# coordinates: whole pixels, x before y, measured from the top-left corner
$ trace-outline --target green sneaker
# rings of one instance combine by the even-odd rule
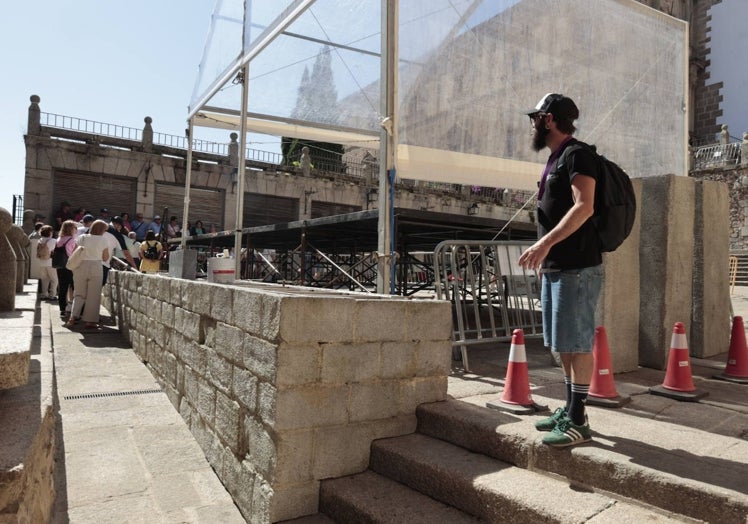
[[[570,446],[590,441],[591,437],[590,428],[588,423],[580,426],[573,423],[571,419],[566,416],[561,419],[553,430],[543,438],[542,443],[555,447],[563,447]]]
[[[551,416],[538,421],[535,424],[535,428],[539,431],[552,431],[556,426],[559,421],[563,418],[567,416],[567,412],[565,407],[558,407],[555,411]]]

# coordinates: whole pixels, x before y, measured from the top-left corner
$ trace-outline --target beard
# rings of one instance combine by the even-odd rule
[[[539,152],[546,147],[546,139],[550,132],[550,130],[543,127],[540,128],[534,128],[534,131],[532,135],[532,147],[534,151]]]

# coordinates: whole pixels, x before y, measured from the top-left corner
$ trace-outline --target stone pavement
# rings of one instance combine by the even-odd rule
[[[115,328],[105,325],[100,332],[86,332],[80,327],[70,330],[63,327],[56,304],[42,302],[42,344],[52,344],[59,406],[58,437],[58,452],[55,471],[57,496],[53,523],[165,523],[170,522],[241,523],[245,521],[213,471],[180,415],[174,408],[149,371],[135,355]]]

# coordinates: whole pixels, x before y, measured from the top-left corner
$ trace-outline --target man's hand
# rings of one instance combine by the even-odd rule
[[[537,270],[541,267],[550,250],[551,245],[544,241],[544,239],[540,239],[526,250],[519,258],[519,265],[525,269]]]

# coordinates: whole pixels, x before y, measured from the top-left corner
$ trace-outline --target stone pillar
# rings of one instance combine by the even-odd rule
[[[233,131],[230,135],[230,142],[228,146],[228,155],[229,165],[233,167],[238,167],[239,163],[239,143],[237,142],[238,134]]]
[[[300,165],[302,172],[303,176],[308,177],[311,175],[311,158],[309,153],[309,149],[306,145],[302,149],[302,153],[300,159]]]
[[[28,247],[30,244],[30,240],[19,226],[12,224],[6,234],[9,242],[15,253],[16,259],[16,292],[21,293],[27,280],[27,267],[30,262],[28,251]]]
[[[743,132],[743,139],[741,145],[741,165],[748,165],[748,132]]]
[[[12,225],[6,235],[17,254],[19,275],[17,275],[17,280],[21,281],[21,287],[20,291],[23,291],[23,285],[28,281],[30,266],[30,260],[31,254],[30,249],[31,241],[20,226]]]
[[[641,365],[657,369],[665,369],[669,352],[673,327],[676,322],[688,323],[692,317],[691,309],[694,242],[694,217],[695,179],[672,175],[642,178],[642,197],[640,201],[640,216],[642,236],[640,244],[640,299],[639,360]],[[692,326],[686,325],[688,331]]]
[[[701,358],[710,357],[726,351],[729,346],[731,330],[730,319],[730,301],[729,280],[724,276],[729,254],[729,197],[727,185],[723,182],[707,181],[698,181],[695,185],[695,205],[693,271],[693,304],[689,346],[691,354]]]
[[[145,125],[143,129],[142,136],[142,143],[143,151],[148,152],[152,152],[153,142],[153,129],[151,125],[153,119],[147,115],[144,119]]]
[[[40,97],[36,95],[32,95],[30,98],[31,104],[28,111],[28,116],[27,133],[30,135],[41,135],[40,109],[39,105]]]
[[[723,145],[729,145],[730,143],[730,137],[728,127],[725,123],[721,126],[720,139],[720,144]]]
[[[632,181],[639,205],[636,221],[629,237],[615,252],[607,253],[603,256],[605,280],[596,316],[597,324],[605,327],[609,344],[612,367],[616,373],[636,370],[639,365],[639,325],[640,295],[640,271],[639,248],[641,240],[641,223],[642,179],[633,179]]]
[[[10,212],[4,208],[0,208],[0,265],[3,269],[0,273],[0,311],[13,311],[15,307],[16,280],[17,266],[15,254],[7,235],[12,225],[12,218]]]

